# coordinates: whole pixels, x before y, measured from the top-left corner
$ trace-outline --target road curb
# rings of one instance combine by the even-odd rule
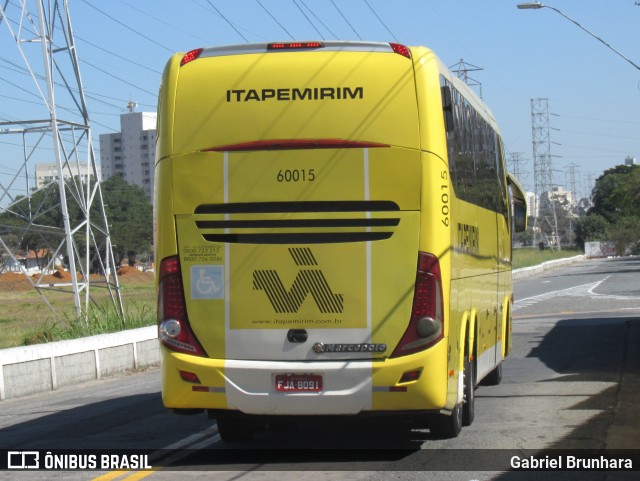
[[[577,256],[569,257],[545,262],[541,264],[534,266],[512,270],[512,276],[513,280],[519,280],[528,278],[538,274],[547,270],[571,264],[577,262],[587,259],[585,255],[579,255]]]

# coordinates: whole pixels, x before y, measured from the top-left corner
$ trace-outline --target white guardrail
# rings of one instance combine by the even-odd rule
[[[12,348],[0,350],[0,401],[58,389],[62,387],[69,386],[158,365],[159,361],[159,349],[156,326],[142,328],[72,340]],[[578,256],[569,258],[551,261],[532,267],[513,270],[513,280],[526,278],[548,269],[582,260],[586,256]]]
[[[143,328],[128,330],[115,333],[98,335],[85,338],[12,348],[0,350],[0,401],[57,389],[63,387],[99,379],[128,371],[132,371],[159,364],[159,350],[156,325]]]

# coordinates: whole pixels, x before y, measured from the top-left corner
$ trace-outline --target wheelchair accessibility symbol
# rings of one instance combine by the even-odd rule
[[[191,267],[191,295],[192,299],[224,299],[224,267],[221,265],[197,265]]]

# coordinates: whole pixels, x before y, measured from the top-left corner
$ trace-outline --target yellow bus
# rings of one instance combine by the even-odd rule
[[[452,75],[430,49],[386,43],[348,42],[291,42],[206,48],[172,56],[165,69],[159,95],[154,217],[163,403],[176,413],[209,412],[225,442],[246,439],[273,417],[399,415],[405,420],[426,421],[434,436],[454,437],[474,419],[474,390],[480,381],[500,382],[502,362],[510,350],[512,292],[511,275],[511,234],[526,227],[524,195],[516,180],[505,172],[502,143],[492,114],[468,87]]]

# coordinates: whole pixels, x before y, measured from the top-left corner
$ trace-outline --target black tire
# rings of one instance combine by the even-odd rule
[[[459,403],[455,407],[450,416],[441,414],[435,416],[430,420],[429,428],[432,435],[437,438],[443,439],[456,438],[460,433],[462,428],[463,408],[463,404]]]
[[[464,394],[462,414],[462,426],[469,426],[473,423],[475,415],[475,363],[469,360],[469,356],[467,354],[464,361]]]
[[[502,361],[498,366],[485,377],[482,382],[482,385],[487,386],[491,386],[500,385],[502,378]]]
[[[216,420],[219,434],[222,440],[226,443],[234,443],[250,441],[252,439],[257,428],[256,423],[247,417],[240,415],[224,415],[218,417]]]

